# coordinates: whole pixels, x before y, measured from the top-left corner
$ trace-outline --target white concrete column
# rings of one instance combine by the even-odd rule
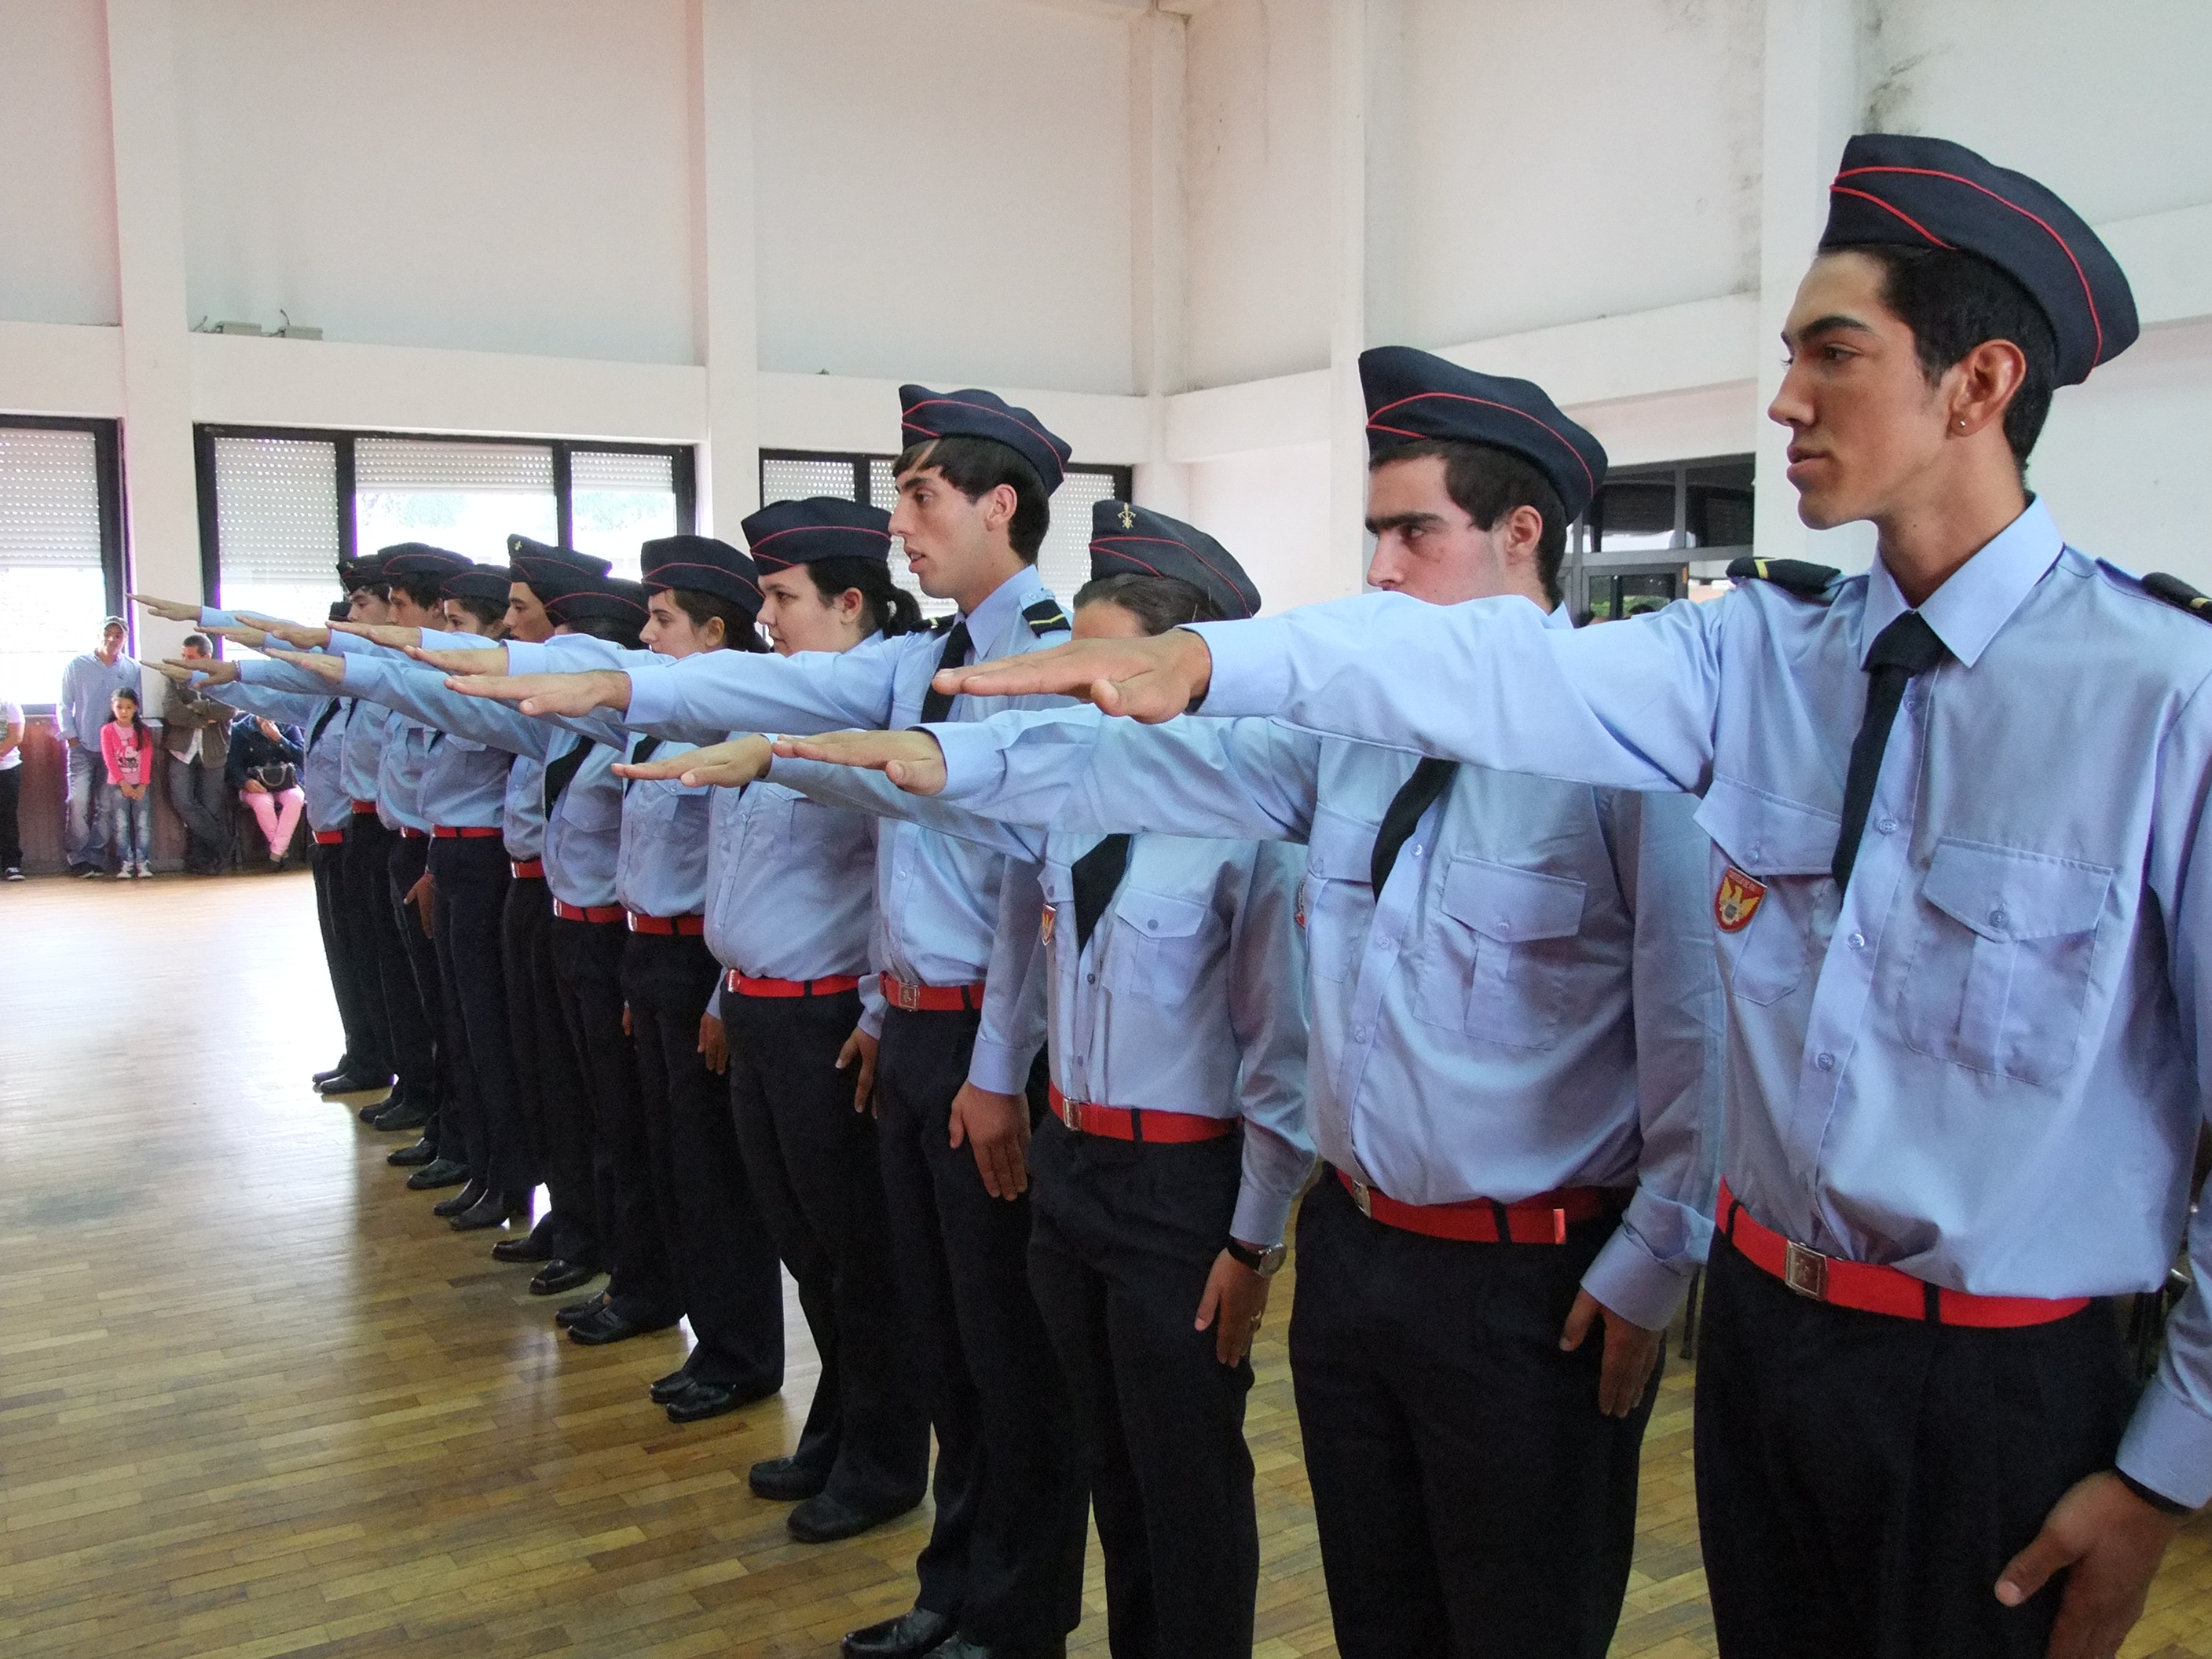
[[[738,542],[739,521],[759,506],[758,343],[750,0],[693,0],[691,14],[695,311],[697,349],[706,372],[706,429],[697,474],[699,531]]]
[[[191,597],[202,592],[191,422],[191,396],[173,0],[108,0],[106,15],[115,179],[122,358],[126,586],[169,596]],[[174,654],[185,628],[137,617],[137,649],[143,661]]]
[[[1366,457],[1364,409],[1357,363],[1367,341],[1368,0],[1330,0],[1331,41],[1329,243],[1334,276],[1329,382],[1329,477],[1328,542],[1331,586],[1347,596],[1362,591],[1366,560],[1365,514]]]
[[[1165,398],[1186,387],[1183,295],[1186,280],[1185,185],[1187,17],[1155,10],[1131,21],[1133,387],[1148,399],[1146,455],[1135,465],[1133,491],[1139,501],[1174,516],[1187,518],[1189,511],[1189,468],[1165,458]]]
[[[1796,516],[1796,494],[1785,477],[1789,430],[1766,419],[1765,411],[1779,388],[1783,370],[1780,331],[1826,220],[1828,185],[1858,117],[1860,0],[1768,0],[1765,18],[1763,154],[1759,329],[1754,541],[1760,555],[1863,568],[1871,554],[1871,535],[1862,526],[1819,536],[1805,528]]]

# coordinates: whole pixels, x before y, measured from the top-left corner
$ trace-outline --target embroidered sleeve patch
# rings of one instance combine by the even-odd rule
[[[1732,864],[1725,870],[1714,900],[1713,910],[1716,925],[1724,933],[1735,933],[1748,926],[1766,893],[1765,886]]]

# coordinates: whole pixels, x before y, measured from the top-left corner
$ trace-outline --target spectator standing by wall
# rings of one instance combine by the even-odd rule
[[[153,734],[141,716],[138,694],[135,687],[118,687],[111,696],[112,718],[100,729],[98,742],[108,786],[103,815],[104,837],[116,854],[118,878],[150,878],[154,823],[151,783],[155,750]],[[96,865],[82,872],[88,878],[100,873]]]
[[[100,733],[108,719],[112,696],[118,688],[128,687],[136,697],[142,676],[139,664],[123,652],[126,629],[121,618],[111,617],[105,620],[98,648],[73,659],[64,669],[56,714],[57,729],[66,745],[67,769],[64,852],[72,873],[86,876],[100,873],[103,857],[100,801],[105,791]]]
[[[224,802],[236,789],[225,787],[228,732],[236,710],[189,686],[172,680],[164,700],[162,716],[167,781],[171,801],[186,831],[185,868],[194,874],[220,874],[228,857],[230,817]],[[196,633],[185,637],[179,654],[187,661],[208,660],[212,655],[208,637]]]
[[[24,717],[20,703],[0,698],[0,880],[22,881],[19,818]]]
[[[225,774],[226,785],[254,815],[268,846],[269,864],[274,866],[283,864],[304,809],[305,797],[298,778],[304,755],[305,741],[300,731],[263,717],[240,713],[229,730]]]

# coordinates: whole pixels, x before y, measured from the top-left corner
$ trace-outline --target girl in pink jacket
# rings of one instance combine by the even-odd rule
[[[117,878],[150,878],[154,830],[154,812],[150,783],[157,749],[153,734],[140,717],[139,696],[134,689],[118,687],[111,698],[112,719],[100,728],[100,743],[109,786],[104,802],[105,838],[118,860]]]

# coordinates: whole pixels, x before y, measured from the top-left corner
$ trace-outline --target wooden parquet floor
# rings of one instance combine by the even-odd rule
[[[670,1426],[643,1389],[682,1355],[679,1333],[589,1351],[556,1339],[548,1304],[526,1293],[526,1270],[490,1261],[488,1234],[453,1235],[382,1161],[396,1139],[362,1129],[345,1103],[320,1102],[305,1081],[337,1048],[306,876],[118,884],[46,880],[0,891],[0,1652],[15,1659],[303,1656],[830,1656],[842,1631],[905,1607],[927,1512],[839,1547],[805,1548],[743,1484],[748,1463],[788,1449],[817,1370],[794,1305],[787,1389],[764,1407],[688,1429]],[[1280,1334],[1291,1285],[1286,1273],[1261,1353],[1249,1417],[1264,1526],[1258,1648],[1264,1659],[1334,1653]],[[1691,1489],[1689,1368],[1675,1363],[1650,1431],[1636,1573],[1615,1654],[1672,1659],[1712,1653]],[[2212,1659],[2212,1534],[2194,1529],[2176,1551],[2130,1655]],[[1078,1653],[1106,1652],[1095,1547]]]

